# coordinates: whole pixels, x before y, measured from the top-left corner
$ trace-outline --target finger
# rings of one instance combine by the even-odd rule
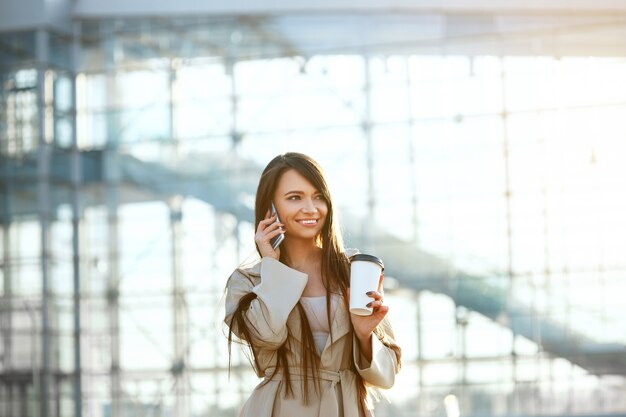
[[[276,229],[280,229],[282,225],[282,223],[274,222],[268,225],[267,225],[263,231],[264,232],[268,233]]]
[[[378,291],[382,292],[384,277],[384,271],[383,271],[380,276],[379,281],[378,287]]]
[[[377,320],[379,324],[389,311],[389,306],[385,305],[381,305],[383,306],[373,308],[372,316],[374,316]]]
[[[378,300],[382,299],[382,295],[380,292],[376,291],[370,291],[365,294],[369,297],[374,298],[374,300]]]
[[[267,225],[272,223],[275,222],[276,216],[276,214],[275,214],[265,219],[260,221],[260,224],[264,224]]]
[[[261,230],[258,230],[256,234],[255,235],[255,240],[257,241],[261,241],[267,239],[268,236],[273,236],[277,235],[273,232],[279,231],[277,232],[283,232],[284,234],[284,229],[281,228],[280,224],[276,223],[273,224],[268,226]]]
[[[269,232],[265,235],[265,239],[270,240],[276,236],[282,233],[285,233],[279,228]]]
[[[274,219],[270,218],[270,219],[261,220],[258,225],[257,230],[257,231],[261,231],[274,222]]]
[[[370,302],[365,306],[369,307],[374,308],[379,308],[383,306],[383,303],[382,298],[381,300],[377,300]]]
[[[381,322],[384,317],[385,317],[389,310],[389,306],[385,305],[383,305],[378,308],[378,309],[375,310],[375,314],[378,314],[380,317],[381,315]]]
[[[275,222],[275,215],[268,218],[260,221],[258,227],[257,226],[257,231],[261,231],[265,229],[268,225],[270,225]]]
[[[283,229],[277,228],[273,230],[268,232],[267,229],[263,231],[256,234],[255,237],[255,241],[260,244],[263,244],[268,242],[273,238],[279,234],[284,233]]]

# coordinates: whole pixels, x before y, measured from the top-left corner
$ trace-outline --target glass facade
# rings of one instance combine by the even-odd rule
[[[252,20],[179,18],[84,21],[73,37],[47,31],[0,33],[0,262],[0,416],[233,416],[258,381],[244,355],[234,347],[230,373],[222,319],[223,287],[233,268],[254,256],[252,212],[259,172],[274,155],[291,150],[311,154],[326,170],[344,227],[346,245],[384,258],[390,315],[403,351],[403,368],[394,387],[376,409],[377,416],[468,416],[626,415],[626,319],[621,298],[626,285],[623,250],[626,245],[626,164],[626,60],[622,57],[483,56],[406,54],[324,53],[302,56],[285,40],[272,36],[271,22],[261,30]]]

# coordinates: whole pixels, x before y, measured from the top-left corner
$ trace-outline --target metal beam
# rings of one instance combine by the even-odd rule
[[[39,29],[36,34],[37,74],[38,79],[37,86],[37,106],[38,112],[37,119],[38,136],[37,159],[37,195],[40,230],[40,263],[42,283],[41,330],[42,334],[41,343],[41,357],[40,412],[41,417],[49,417],[52,411],[50,394],[52,384],[51,365],[52,341],[50,323],[51,293],[49,273],[50,248],[49,244],[50,232],[50,210],[52,206],[50,202],[50,173],[51,151],[46,129],[47,125],[47,114],[46,109],[49,84],[47,78],[47,64],[49,60],[49,35],[47,31]]]
[[[72,198],[71,202],[72,212],[72,255],[73,277],[73,316],[74,320],[73,327],[74,373],[73,389],[74,403],[74,417],[82,417],[82,406],[83,402],[82,389],[82,383],[81,326],[81,261],[80,241],[82,212],[80,202],[82,173],[81,168],[81,157],[77,139],[77,124],[76,120],[77,110],[77,101],[76,74],[72,72],[71,105],[71,119],[72,133],[71,156],[71,189]],[[80,57],[80,40],[81,27],[79,23],[74,23],[73,40],[71,50],[71,69],[76,70]]]
[[[115,113],[107,113],[107,142],[106,149],[103,153],[103,174],[106,202],[108,230],[107,242],[108,246],[108,273],[107,296],[107,307],[109,319],[109,333],[111,349],[111,361],[110,370],[111,380],[110,393],[111,417],[122,417],[122,397],[120,351],[120,312],[119,299],[120,267],[118,210],[119,206],[120,178],[120,170],[118,149],[119,141],[116,135],[119,131],[119,116]],[[106,96],[107,103],[116,103],[117,99],[116,54],[117,48],[117,40],[113,37],[103,37],[103,49],[105,54],[106,80],[107,85]]]
[[[355,0],[322,0],[315,2],[295,2],[287,0],[264,1],[252,0],[237,2],[218,1],[206,2],[195,0],[181,0],[176,2],[141,0],[130,2],[122,0],[112,0],[105,2],[97,0],[79,0],[74,10],[74,17],[84,17],[156,15],[182,15],[205,14],[221,16],[230,14],[239,15],[277,14],[364,13],[472,13],[481,14],[498,12],[503,13],[534,14],[592,14],[600,11],[604,13],[626,13],[626,4],[620,1],[610,0],[599,0],[595,1],[573,0],[566,2],[558,0],[514,0],[505,2],[496,0],[477,1],[451,0],[443,2],[439,0],[423,0],[418,2],[403,0],[378,1],[374,0],[359,1]]]

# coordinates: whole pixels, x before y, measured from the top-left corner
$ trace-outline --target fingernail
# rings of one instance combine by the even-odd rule
[[[372,307],[372,302],[369,303],[365,306],[369,308],[370,307]]]
[[[373,291],[370,291],[366,292],[366,296],[367,294],[368,296],[373,294],[375,292]]]

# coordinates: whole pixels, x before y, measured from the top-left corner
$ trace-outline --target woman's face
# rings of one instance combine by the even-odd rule
[[[290,238],[311,239],[315,239],[321,231],[325,223],[328,212],[328,206],[322,194],[303,176],[293,169],[289,169],[283,173],[279,180],[277,187],[275,191],[273,201],[280,219],[284,226],[286,236]]]

